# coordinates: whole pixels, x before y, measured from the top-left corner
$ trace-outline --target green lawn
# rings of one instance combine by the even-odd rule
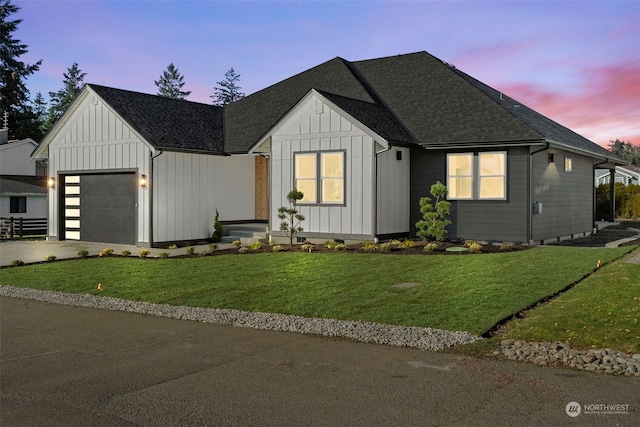
[[[640,265],[617,261],[606,266],[574,288],[548,303],[531,311],[525,318],[512,322],[505,337],[535,341],[563,341],[578,347],[612,348],[621,351],[640,353]]]
[[[391,324],[424,326],[482,334],[492,328],[498,321],[575,282],[594,271],[598,260],[607,263],[629,252],[631,248],[604,249],[559,247],[540,247],[526,251],[458,256],[325,253],[273,253],[242,255],[222,255],[181,259],[138,259],[114,257],[49,263],[0,270],[0,284],[77,293],[87,293],[160,303],[295,314],[303,316],[372,321]],[[419,287],[399,289],[391,286],[405,282],[422,283]],[[99,293],[97,283],[102,283],[104,291]]]

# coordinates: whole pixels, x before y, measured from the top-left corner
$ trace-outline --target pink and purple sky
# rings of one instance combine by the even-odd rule
[[[32,96],[40,91],[48,100],[48,92],[60,90],[64,73],[75,61],[86,75],[85,82],[149,93],[158,92],[154,82],[172,61],[187,82],[182,89],[193,91],[188,100],[210,104],[214,86],[231,66],[241,75],[240,86],[247,95],[337,56],[353,61],[420,51],[426,51],[603,146],[617,138],[638,145],[640,141],[640,1],[303,1],[63,1],[13,0],[21,10],[11,18],[24,19],[15,36],[28,46],[29,52],[21,58],[30,64],[42,58],[41,70],[30,77],[27,84]]]

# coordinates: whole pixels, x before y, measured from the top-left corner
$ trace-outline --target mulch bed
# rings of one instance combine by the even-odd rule
[[[456,251],[446,250],[449,248],[464,248],[464,242],[432,242],[437,244],[437,248],[428,252],[423,250],[425,245],[430,242],[418,241],[414,241],[415,246],[407,248],[395,247],[388,251],[381,250],[379,243],[376,249],[365,250],[361,244],[356,244],[346,245],[346,249],[338,250],[332,248],[328,248],[323,244],[313,244],[311,252],[316,253],[381,253],[397,255],[414,255],[418,254],[429,255],[462,255],[476,253],[492,253],[516,251],[529,249],[532,246],[519,244],[510,244],[505,246],[490,244],[482,245],[479,251],[473,252],[468,250]],[[283,251],[304,252],[310,252],[302,248],[303,244],[290,245],[289,244],[279,245]],[[273,252],[273,246],[264,244],[259,249],[253,250],[249,250],[246,254],[257,253]],[[238,248],[216,250],[214,254],[227,254],[240,253]]]

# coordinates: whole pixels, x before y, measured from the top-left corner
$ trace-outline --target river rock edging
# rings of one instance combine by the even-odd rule
[[[521,340],[505,339],[501,341],[501,349],[493,351],[493,355],[502,355],[511,360],[532,363],[539,366],[557,366],[562,365],[579,370],[607,373],[609,374],[640,377],[640,354],[629,354],[610,349],[584,350],[578,350],[563,342],[529,342]]]

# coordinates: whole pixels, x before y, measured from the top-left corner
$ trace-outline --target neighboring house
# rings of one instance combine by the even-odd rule
[[[20,219],[40,219],[38,226],[41,227],[46,221],[48,209],[46,181],[46,168],[39,162],[31,159],[30,155],[38,145],[35,141],[28,139],[8,142],[5,128],[0,136],[0,226],[3,236],[9,234],[12,228],[17,234]],[[32,230],[31,224],[23,226]],[[15,224],[10,223],[13,218]]]
[[[615,166],[615,183],[621,183],[626,186],[630,184],[640,184],[640,170],[632,167]],[[610,182],[611,173],[610,170],[597,170],[595,177],[595,186],[597,187],[604,184],[609,184]]]
[[[427,53],[418,53],[353,62],[338,57],[222,108],[87,84],[66,114],[54,125],[34,154],[34,158],[48,158],[50,174],[57,182],[50,192],[49,238],[93,240],[151,245],[164,242],[210,237],[216,209],[224,221],[266,221],[275,237],[283,237],[276,209],[288,205],[286,195],[295,187],[306,195],[297,205],[304,217],[302,237],[317,239],[367,240],[415,235],[415,222],[420,219],[419,201],[437,180],[447,184],[452,210],[448,238],[496,241],[545,242],[590,234],[594,224],[594,169],[608,169],[627,163],[601,147]]]

